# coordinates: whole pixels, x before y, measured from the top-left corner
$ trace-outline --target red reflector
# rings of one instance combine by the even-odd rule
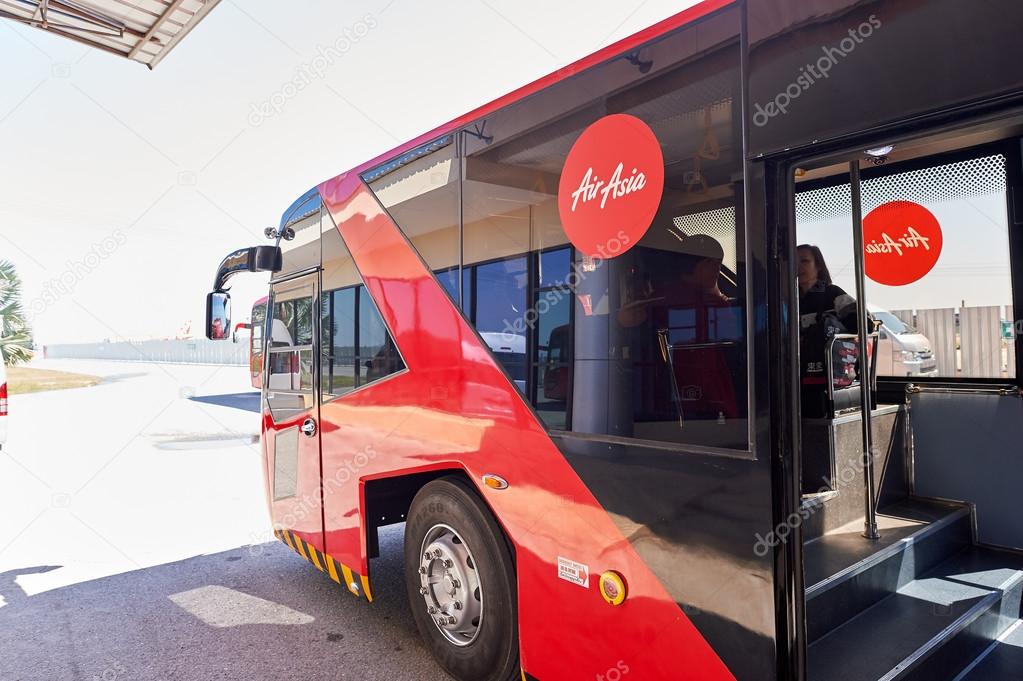
[[[4,383],[0,385],[0,416],[6,416],[8,413],[8,394],[7,385],[8,384]]]

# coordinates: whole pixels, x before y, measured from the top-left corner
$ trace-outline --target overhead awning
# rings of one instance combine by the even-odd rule
[[[220,0],[0,0],[0,17],[20,22],[141,63],[152,69],[214,8]]]

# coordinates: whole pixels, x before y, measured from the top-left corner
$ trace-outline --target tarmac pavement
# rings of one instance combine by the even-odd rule
[[[75,360],[43,360],[36,366],[103,376],[103,383],[90,388],[11,396],[9,440],[0,457],[0,681],[90,681],[244,679],[360,679],[388,681],[448,679],[421,644],[408,608],[401,578],[401,525],[381,532],[381,558],[373,561],[374,604],[356,599],[273,538],[266,509],[258,447],[258,399],[245,368]]]

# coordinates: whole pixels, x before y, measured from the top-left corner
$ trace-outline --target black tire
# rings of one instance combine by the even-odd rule
[[[404,542],[405,581],[412,613],[423,640],[441,666],[459,681],[509,681],[521,678],[519,656],[516,582],[512,555],[501,528],[478,494],[458,478],[442,478],[426,484],[413,499],[407,518]],[[422,593],[425,578],[419,569],[429,563],[428,575],[443,567],[443,562],[433,563],[424,559],[427,536],[436,537],[439,532],[441,541],[446,539],[456,546],[463,544],[471,557],[465,562],[474,573],[465,581],[478,580],[479,588],[477,600],[480,614],[477,618],[467,619],[460,624],[472,628],[472,634],[445,633],[428,611],[429,604],[437,604],[437,600]],[[437,593],[447,596],[438,583]],[[467,624],[478,619],[478,627]],[[461,637],[456,644],[450,637]]]

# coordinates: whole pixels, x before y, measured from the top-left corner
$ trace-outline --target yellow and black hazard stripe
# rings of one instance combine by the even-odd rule
[[[373,601],[369,578],[354,571],[328,554],[322,553],[289,530],[275,529],[274,534],[279,540],[312,564],[319,570],[328,574],[333,581],[346,587],[348,591],[357,597],[365,596],[369,603]]]

